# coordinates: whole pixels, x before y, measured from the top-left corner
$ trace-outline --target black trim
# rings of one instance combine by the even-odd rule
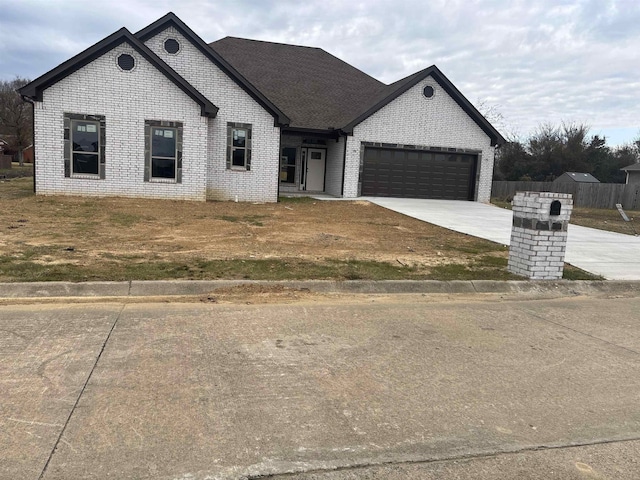
[[[77,55],[18,90],[20,94],[36,101],[43,101],[43,91],[47,88],[68,76],[111,50],[122,42],[128,43],[131,47],[201,106],[201,116],[215,117],[218,111],[217,107],[172,69],[145,45],[135,37],[125,28],[121,29]]]
[[[340,129],[348,134],[353,134],[354,127],[389,103],[397,98],[421,81],[432,75],[436,81],[456,102],[475,122],[490,138],[492,146],[501,145],[507,141],[444,75],[435,65],[433,65],[411,76],[410,80],[395,82],[400,84],[384,98],[371,107],[366,111]]]
[[[269,112],[274,116],[275,126],[287,126],[290,122],[290,118],[266,97],[231,65],[212,48],[208,45],[171,11],[164,16],[136,33],[135,35],[142,43],[158,33],[165,30],[168,26],[173,26],[197,48],[255,100]]]
[[[343,162],[342,177],[341,195],[343,198],[344,194],[344,185],[346,170],[346,161],[347,145],[348,137],[344,136]]]
[[[282,130],[284,134],[288,134],[305,135],[313,136],[325,138],[336,139],[340,137],[340,130],[334,129],[312,129],[301,127],[283,127]]]

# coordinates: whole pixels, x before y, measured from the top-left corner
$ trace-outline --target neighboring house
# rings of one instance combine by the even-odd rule
[[[320,49],[228,37],[208,45],[171,12],[134,35],[123,28],[20,89],[22,96],[34,103],[36,193],[44,194],[108,195],[204,200],[276,201],[280,192],[314,192],[349,198],[369,195],[489,201],[495,148],[505,140],[434,65],[388,86]]]
[[[34,160],[34,150],[33,145],[29,145],[29,146],[23,149],[23,162],[26,163],[32,164]]]
[[[640,163],[636,163],[620,169],[626,172],[626,179],[625,183],[632,185],[640,185]]]
[[[588,173],[572,172],[565,172],[553,181],[553,185],[560,184],[571,183],[569,184],[580,183],[600,183],[599,180],[592,175]]]

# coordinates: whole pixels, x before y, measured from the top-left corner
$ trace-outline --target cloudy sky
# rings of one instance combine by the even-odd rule
[[[591,125],[593,134],[606,135],[610,146],[629,142],[640,133],[640,0],[429,0],[178,0],[114,0],[106,2],[94,0],[0,0],[0,79],[7,80],[19,76],[33,79],[122,27],[135,32],[170,11],[175,13],[208,43],[226,35],[320,47],[386,83],[390,83],[433,64],[437,65],[472,103],[493,106],[505,119],[495,125],[504,133],[525,136],[543,123],[577,122]]]

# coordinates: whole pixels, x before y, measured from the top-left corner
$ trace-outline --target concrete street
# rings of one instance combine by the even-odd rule
[[[320,299],[291,304],[231,305],[196,303],[69,303],[0,306],[0,479],[236,479],[266,476],[301,479],[409,478],[460,479],[481,478],[638,479],[640,462],[640,297],[625,293],[557,298],[516,295],[355,295],[347,300]]]
[[[512,224],[512,211],[494,206],[475,202],[377,197],[361,197],[363,199],[405,215],[456,231],[509,246]],[[569,224],[565,261],[582,269],[610,280],[640,280],[640,237],[595,229]]]

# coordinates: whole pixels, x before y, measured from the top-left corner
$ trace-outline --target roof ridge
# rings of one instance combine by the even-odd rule
[[[266,43],[270,44],[286,46],[298,48],[302,48],[318,50],[323,50],[323,48],[304,45],[299,45],[282,42],[276,42],[265,40],[240,37],[229,35],[221,38],[213,42],[209,42],[209,46],[223,40],[228,38],[233,39],[253,42]]]

